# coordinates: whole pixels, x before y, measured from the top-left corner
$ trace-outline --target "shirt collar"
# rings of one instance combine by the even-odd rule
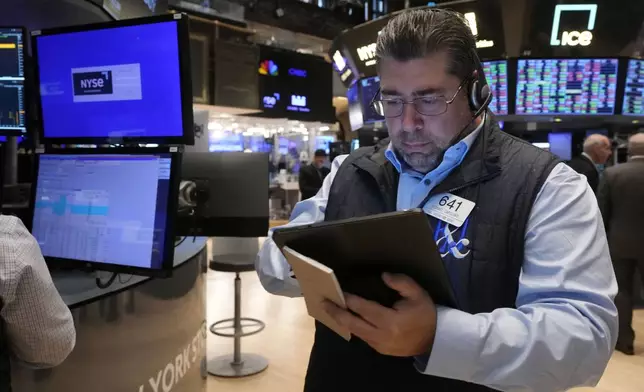
[[[487,120],[487,114],[484,114],[483,120],[479,124],[473,131],[457,143],[446,150],[444,157],[454,155],[464,156],[470,149]],[[391,142],[390,142],[385,153],[386,158],[391,162],[399,173],[407,171],[414,171],[407,166],[405,162],[400,160],[394,150]]]
[[[595,164],[594,160],[591,157],[591,156],[584,152],[583,151],[581,155],[585,157],[591,162],[594,164]]]

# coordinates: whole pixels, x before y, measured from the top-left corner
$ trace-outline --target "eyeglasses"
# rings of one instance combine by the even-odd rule
[[[454,95],[448,100],[443,96],[422,96],[416,97],[410,100],[406,100],[399,98],[394,98],[376,99],[380,93],[380,89],[376,94],[371,101],[371,105],[378,115],[388,118],[392,118],[402,116],[405,104],[412,104],[417,112],[422,115],[429,116],[435,116],[440,115],[446,112],[449,106],[456,98],[467,80],[463,80]]]

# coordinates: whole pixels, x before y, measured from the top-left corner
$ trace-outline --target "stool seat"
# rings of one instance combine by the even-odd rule
[[[215,271],[237,273],[255,271],[255,261],[256,255],[252,254],[225,254],[223,255],[215,255],[209,264],[209,268]]]

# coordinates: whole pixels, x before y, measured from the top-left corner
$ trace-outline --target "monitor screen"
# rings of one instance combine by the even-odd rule
[[[568,160],[572,159],[572,134],[568,132],[557,133],[553,132],[548,134],[549,151],[563,160]]]
[[[484,74],[493,95],[492,101],[489,106],[490,110],[495,114],[500,115],[507,115],[509,111],[508,108],[508,68],[507,61],[502,60],[500,61],[487,61],[483,62]]]
[[[612,115],[615,111],[615,103],[618,67],[618,59],[518,59],[518,66],[516,100],[516,114],[521,115]]]
[[[266,117],[275,117],[306,121],[334,122],[335,118],[333,104],[333,71],[331,65],[319,56],[300,53],[268,46],[261,46],[258,68],[259,80],[260,105]]]
[[[24,86],[25,82],[24,61],[24,31],[20,28],[0,28],[0,133],[6,135],[10,134],[17,135],[26,131],[25,100]]]
[[[189,70],[184,70],[180,57],[182,41],[177,19],[160,22],[67,32],[46,32],[33,38],[40,89],[39,95],[42,112],[43,137],[48,138],[95,138],[99,139],[116,138],[156,139],[181,138],[184,134],[184,115],[193,111],[184,109],[185,89],[190,90],[189,82],[182,85],[182,78]],[[185,131],[190,133],[191,127],[186,127]]]
[[[211,132],[209,135],[209,152],[215,152],[217,151],[222,152],[231,151],[242,152],[244,149],[244,139],[243,135],[239,133],[235,133],[218,131],[219,132]]]
[[[41,154],[39,158],[35,189],[32,233],[37,240],[44,256],[49,258],[98,264],[97,268],[109,270],[115,267],[130,267],[145,270],[160,270],[172,265],[172,252],[166,251],[173,234],[168,232],[170,206],[177,206],[170,199],[178,196],[172,191],[171,176],[172,154],[167,153],[140,155],[114,154],[107,155],[91,154]]]
[[[367,124],[380,121],[384,121],[384,117],[379,115],[374,109],[371,104],[374,97],[378,92],[380,88],[380,80],[378,76],[367,78],[360,80],[361,90],[361,102],[363,113],[364,123]]]
[[[626,77],[625,93],[623,103],[622,113],[625,115],[635,115],[644,116],[644,60],[640,60],[630,59],[628,65],[628,69]]]
[[[349,124],[352,131],[356,131],[364,126],[364,119],[360,96],[359,91],[359,82],[357,82],[348,87],[347,92],[348,105],[349,119]]]
[[[327,154],[330,154],[330,144],[334,142],[335,142],[335,136],[329,135],[318,135],[320,136],[316,136],[316,141],[315,150],[320,149],[324,150]]]

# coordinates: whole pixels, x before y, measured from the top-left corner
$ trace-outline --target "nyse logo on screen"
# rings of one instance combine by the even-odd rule
[[[74,96],[89,95],[104,95],[113,93],[113,84],[112,71],[108,70],[107,71],[93,72],[81,72],[73,74],[74,92]]]
[[[292,106],[305,107],[307,106],[307,96],[293,95],[291,97],[291,104]]]
[[[598,4],[560,4],[555,7],[551,36],[551,46],[589,46],[592,42],[593,35],[591,31],[594,29],[597,14]],[[564,12],[588,12],[588,20],[585,31],[560,31],[560,25],[561,17]]]

